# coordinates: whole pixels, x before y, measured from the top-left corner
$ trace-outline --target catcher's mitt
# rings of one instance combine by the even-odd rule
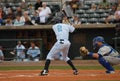
[[[87,47],[83,46],[81,47],[80,47],[79,51],[80,49],[80,53],[83,57],[84,56],[88,55],[88,49],[85,48]]]

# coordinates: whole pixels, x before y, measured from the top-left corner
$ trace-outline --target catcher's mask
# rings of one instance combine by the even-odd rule
[[[94,48],[98,47],[98,42],[100,42],[105,43],[104,38],[102,36],[98,36],[94,38],[93,39],[93,48],[96,49]]]

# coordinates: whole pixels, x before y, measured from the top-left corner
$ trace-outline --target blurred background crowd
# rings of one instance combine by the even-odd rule
[[[70,24],[81,24],[85,23],[86,24],[93,23],[97,24],[102,23],[106,24],[113,23],[119,23],[120,21],[120,1],[118,0],[61,0],[60,4],[59,2],[49,1],[48,2],[43,0],[34,0],[34,2],[29,2],[24,0],[20,0],[12,2],[10,2],[6,0],[2,1],[4,2],[1,1],[0,6],[0,25],[7,26],[16,26],[31,25],[48,24],[54,24],[55,21],[58,21]],[[53,4],[49,4],[49,2],[53,2]]]

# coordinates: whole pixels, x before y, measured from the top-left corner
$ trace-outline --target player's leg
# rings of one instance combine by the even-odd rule
[[[107,61],[112,65],[116,65],[120,64],[120,56],[113,57],[111,56],[106,56],[103,58],[107,60],[105,61]]]
[[[65,46],[62,50],[62,56],[64,61],[68,63],[69,67],[70,65],[74,72],[72,73],[75,75],[79,74],[78,73],[78,72],[74,65],[68,56],[69,46],[70,48],[70,43],[66,43],[68,44],[66,45]]]
[[[45,63],[44,70],[41,71],[40,75],[45,76],[43,75],[48,75],[48,70],[51,60],[47,59]]]
[[[98,59],[99,63],[104,67],[107,69],[106,73],[114,73],[114,69],[111,64],[107,61],[106,60],[106,59],[102,57]]]
[[[42,70],[40,75],[48,75],[49,67],[52,59],[53,60],[54,59],[54,55],[58,53],[59,51],[60,53],[60,49],[58,48],[59,44],[57,43],[56,42],[48,54],[46,60],[44,68],[43,72]]]

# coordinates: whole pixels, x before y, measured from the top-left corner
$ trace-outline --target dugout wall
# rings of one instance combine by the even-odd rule
[[[88,25],[83,25],[76,27],[76,31],[72,34],[70,34],[71,48],[70,46],[69,57],[72,59],[74,59],[74,57],[78,57],[80,56],[79,51],[79,47],[84,45],[85,46],[90,50],[93,51],[92,46],[92,39],[96,36],[100,35],[104,37],[106,42],[114,47],[114,41],[115,40],[111,39],[115,37],[115,25],[90,25],[92,26]],[[9,39],[7,40],[12,39],[36,39],[41,38],[43,42],[42,46],[42,50],[43,56],[42,54],[42,59],[45,59],[47,54],[54,43],[56,41],[54,33],[51,28],[53,26],[49,25],[42,25],[40,26],[32,26],[26,27],[28,26],[18,27],[13,27],[9,28],[3,27],[0,28],[0,39]],[[15,46],[15,44],[12,40],[12,42],[9,42],[9,41],[5,43],[1,41],[0,40],[0,45],[3,45],[3,47],[11,46]],[[9,57],[9,54],[5,54],[8,56],[5,58]],[[89,58],[85,58],[83,59],[87,59]]]

